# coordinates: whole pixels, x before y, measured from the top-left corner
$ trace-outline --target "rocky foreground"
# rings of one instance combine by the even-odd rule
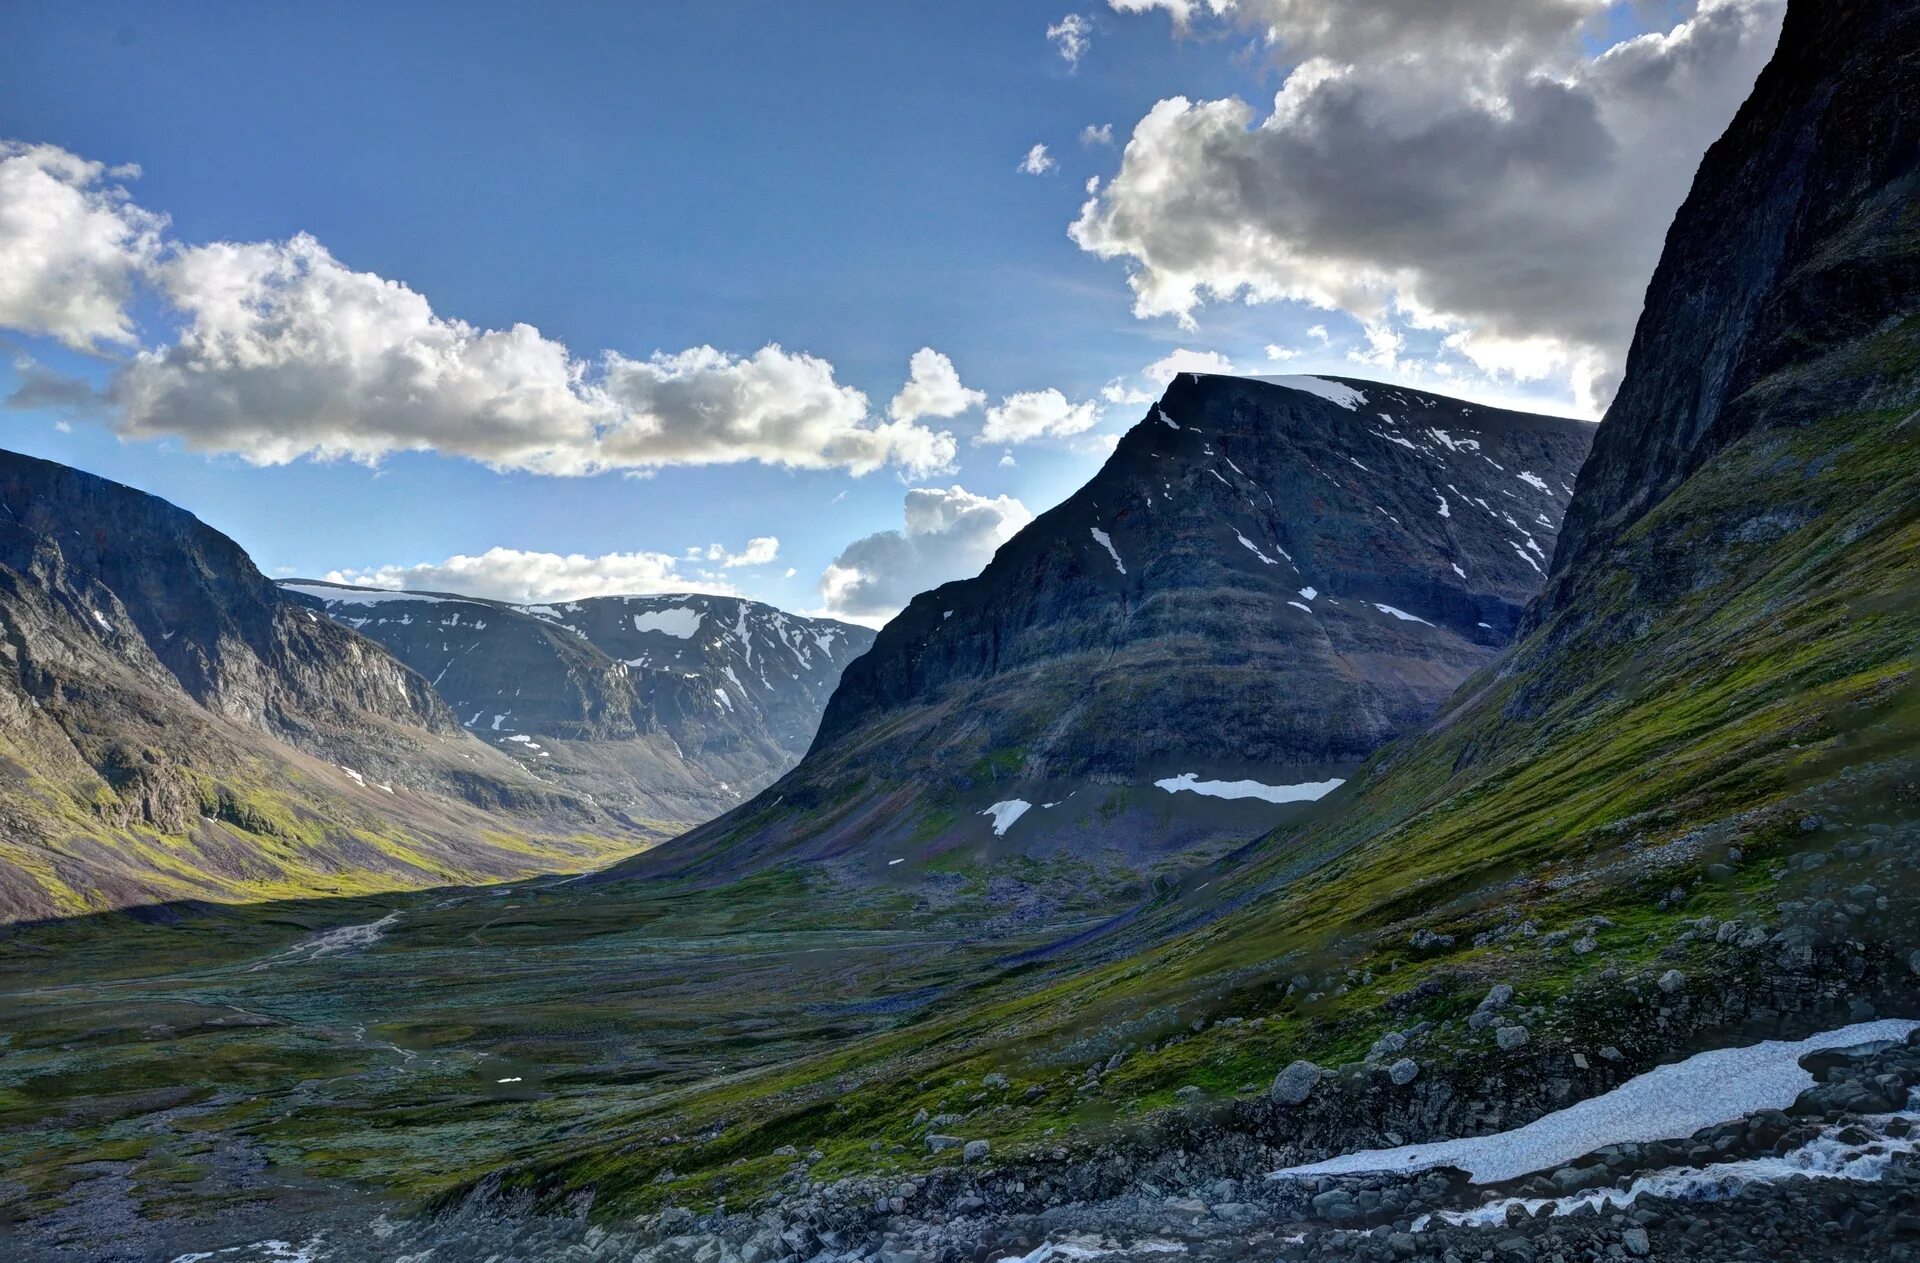
[[[928,1179],[846,1181],[755,1214],[672,1209],[623,1224],[594,1224],[581,1204],[575,1216],[523,1216],[486,1193],[433,1220],[316,1229],[305,1242],[263,1241],[219,1257],[302,1259],[312,1263],[408,1257],[697,1263],[994,1263],[999,1260],[1196,1258],[1551,1263],[1603,1260],[1920,1260],[1920,1027],[1903,1041],[1882,1041],[1805,1059],[1817,1082],[1784,1110],[1763,1110],[1666,1141],[1608,1146],[1555,1170],[1495,1185],[1475,1185],[1459,1170],[1274,1179],[1261,1172],[1201,1179],[1179,1188],[1142,1177],[1123,1195],[1084,1201],[1056,1194],[1035,1210],[1029,1182],[992,1171],[988,1154]],[[1104,1173],[1083,1162],[1055,1171],[1051,1183],[1068,1190],[1078,1181],[1100,1182]]]

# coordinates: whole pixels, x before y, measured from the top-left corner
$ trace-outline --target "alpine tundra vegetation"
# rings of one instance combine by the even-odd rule
[[[1630,6],[1113,2],[1044,22],[1049,95],[1115,93],[1100,59],[1165,51],[1287,65],[1270,119],[1234,101],[1161,100],[1086,193],[1072,247],[1129,263],[1134,315],[1173,331],[1308,318],[1253,371],[1244,352],[1181,350],[1102,387],[984,393],[929,346],[882,417],[810,353],[694,351],[582,361],[526,324],[498,333],[434,315],[409,287],[272,243],[195,246],[111,181],[135,178],[49,146],[0,146],[0,267],[0,324],[109,362],[74,379],[22,356],[14,401],[238,477],[388,480],[468,457],[562,547],[276,569],[168,500],[47,458],[0,453],[0,1252],[27,1260],[631,1260],[640,1263],[1044,1263],[1048,1260],[1920,1260],[1920,4],[1901,0],[1703,0],[1671,29],[1625,30]],[[778,592],[779,539],[588,556],[535,483],[636,496],[635,534],[662,528],[667,483],[749,463],[731,510],[888,467],[910,482],[1071,453],[1085,463],[1034,513],[1002,483],[910,488],[902,529],[868,513],[791,611],[744,594]],[[1650,277],[1624,357],[1610,358],[1612,268]],[[1005,182],[1056,181],[1073,150],[1024,140],[999,161]],[[188,314],[173,346],[145,347],[135,292]],[[341,370],[380,336],[391,306],[415,324],[377,373]],[[949,43],[1000,14],[916,18]],[[1570,407],[1501,391],[1553,371]],[[1634,252],[1646,206],[1673,217],[1658,251]],[[1365,340],[1306,364],[1344,312]],[[60,212],[91,220],[87,239],[43,239]],[[1599,423],[1559,416],[1592,391],[1611,396]],[[1084,123],[1080,155],[1115,144],[1112,126]],[[931,428],[981,411],[973,442]],[[364,280],[380,304],[328,310]]]

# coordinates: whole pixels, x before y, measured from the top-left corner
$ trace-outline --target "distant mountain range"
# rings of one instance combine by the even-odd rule
[[[655,820],[695,823],[730,809],[792,767],[806,751],[843,668],[872,645],[873,631],[838,621],[797,616],[751,600],[711,595],[610,596],[550,605],[515,605],[443,593],[393,592],[306,580],[282,582],[282,592],[375,640],[428,681],[470,732],[537,775],[626,812]]]
[[[897,877],[946,852],[1105,855],[1137,869],[1200,846],[1257,832],[1324,793],[1386,741],[1425,722],[1457,686],[1509,642],[1528,599],[1542,586],[1593,426],[1577,421],[1512,412],[1378,382],[1316,377],[1257,379],[1181,374],[1090,482],[1002,547],[982,575],[921,593],[847,670],[805,761],[755,801],[620,871],[719,873],[805,858]]]
[[[746,600],[701,596],[606,598],[554,607],[519,607],[440,594],[391,593],[316,583],[275,586],[233,541],[167,501],[53,462],[0,451],[0,922],[174,900],[246,901],[483,881],[596,866],[659,841],[740,801],[800,758],[843,666],[872,641],[867,629],[793,616]]]

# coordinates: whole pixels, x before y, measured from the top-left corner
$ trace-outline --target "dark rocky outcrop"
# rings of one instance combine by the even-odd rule
[[[740,598],[699,594],[600,597],[551,605],[516,605],[443,593],[393,592],[292,579],[280,586],[290,600],[307,604],[380,643],[429,681],[471,733],[527,765],[609,805],[657,820],[702,821],[733,807],[792,767],[804,754],[842,670],[872,644],[873,631],[833,620],[803,617]]]
[[[1596,438],[1567,520],[1542,618],[1576,600],[1576,573],[1593,565],[1652,508],[1737,439],[1771,427],[1800,428],[1823,416],[1908,402],[1920,298],[1920,191],[1920,9],[1886,0],[1790,5],[1778,50],[1732,125],[1707,153],[1667,238],[1634,338],[1623,383]]]

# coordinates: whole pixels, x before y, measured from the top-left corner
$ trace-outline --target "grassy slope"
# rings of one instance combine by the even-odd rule
[[[438,795],[357,783],[342,770],[259,735],[220,746],[211,757],[153,765],[185,799],[184,828],[170,831],[146,821],[133,803],[79,759],[53,757],[65,744],[31,729],[18,740],[0,735],[0,762],[9,786],[0,810],[0,921],[78,915],[113,907],[181,900],[246,903],[292,898],[358,895],[597,867],[671,835],[675,827],[663,824],[622,830],[611,819],[605,836],[536,816],[490,813]]]
[[[202,1181],[238,1148],[305,1177],[340,1178],[429,1199],[496,1172],[554,1194],[592,1186],[603,1213],[672,1202],[742,1206],[793,1178],[784,1145],[822,1152],[810,1178],[953,1163],[924,1153],[917,1113],[968,1112],[961,1130],[1005,1155],[1104,1138],[1169,1106],[1186,1084],[1221,1099],[1259,1088],[1293,1057],[1349,1062],[1385,1029],[1460,1016],[1495,978],[1516,983],[1530,1003],[1583,994],[1608,967],[1635,977],[1679,963],[1702,989],[1740,961],[1712,943],[1677,944],[1699,915],[1765,919],[1797,890],[1780,857],[1831,840],[1799,831],[1809,810],[1858,826],[1920,815],[1913,765],[1920,717],[1912,654],[1920,638],[1920,421],[1882,411],[1749,438],[1634,530],[1632,555],[1672,557],[1657,595],[1604,576],[1578,627],[1551,623],[1471,686],[1435,730],[1376,759],[1332,818],[1271,836],[1217,866],[1210,886],[1160,890],[1137,916],[1100,931],[1138,892],[1105,888],[1033,925],[996,925],[1008,909],[983,874],[955,872],[946,902],[884,889],[848,891],[790,873],[702,891],[621,883],[236,909],[157,926],[101,917],[17,932],[0,950],[0,1025],[11,1035],[0,1083],[0,1158],[16,1180],[15,1214],[52,1204],[104,1155],[130,1162],[149,1211],[208,1207],[220,1194]],[[1663,1051],[1605,1007],[1572,1005],[1535,1024],[1536,1048],[1620,1043],[1634,1057]],[[322,925],[370,921],[398,907],[404,916],[379,946],[356,955],[255,967]],[[1592,955],[1471,940],[1519,915],[1551,932],[1597,913],[1611,919]],[[1423,1053],[1471,1074],[1491,1056],[1486,1038],[1456,1031]],[[1757,505],[1797,507],[1798,530],[1729,544]],[[1418,957],[1406,944],[1417,925],[1457,934],[1455,949]],[[1436,994],[1398,1013],[1382,1002],[1429,980]],[[1089,1088],[1084,1068],[1128,1049],[1126,1063]]]
[[[751,1193],[751,1169],[732,1165],[786,1142],[827,1151],[822,1174],[871,1168],[871,1142],[912,1145],[914,1112],[977,1104],[979,1076],[995,1068],[1013,1077],[1009,1101],[1038,1084],[1045,1096],[969,1119],[969,1130],[1002,1150],[1154,1107],[1187,1082],[1221,1093],[1260,1083],[1296,1055],[1334,1062],[1356,1057],[1378,1033],[1412,1019],[1381,1011],[1381,1001],[1430,977],[1508,978],[1537,999],[1562,994],[1607,966],[1636,969],[1701,914],[1764,919],[1794,889],[1775,860],[1803,843],[1798,822],[1813,809],[1857,826],[1919,815],[1913,758],[1920,741],[1914,646],[1920,643],[1920,420],[1901,410],[1827,417],[1817,425],[1750,436],[1637,525],[1619,548],[1662,578],[1662,591],[1637,590],[1628,568],[1604,570],[1578,616],[1547,624],[1496,668],[1475,679],[1430,734],[1376,759],[1332,824],[1268,838],[1219,874],[1238,910],[1161,945],[1049,983],[1014,974],[884,1037],[637,1112],[563,1155],[544,1155],[521,1175],[548,1188],[594,1186],[607,1206]],[[1549,928],[1603,914],[1602,951],[1515,956],[1497,944],[1415,961],[1406,939],[1420,925],[1470,936],[1507,918],[1513,909]],[[1066,1069],[1224,1015],[1254,1020],[1208,1028],[1132,1058],[1092,1096],[1072,1091]],[[1920,332],[1909,325],[1858,351],[1894,369]],[[1800,526],[1781,535],[1743,524],[1790,505]],[[1464,1011],[1458,987],[1413,1013],[1438,1018]],[[1320,999],[1282,996],[1283,981],[1302,972],[1319,983]],[[664,1142],[668,1124],[678,1136],[730,1119],[720,1140]],[[1701,945],[1688,969],[1732,967],[1726,953]],[[1566,1029],[1557,1038],[1582,1041],[1597,1032]]]

